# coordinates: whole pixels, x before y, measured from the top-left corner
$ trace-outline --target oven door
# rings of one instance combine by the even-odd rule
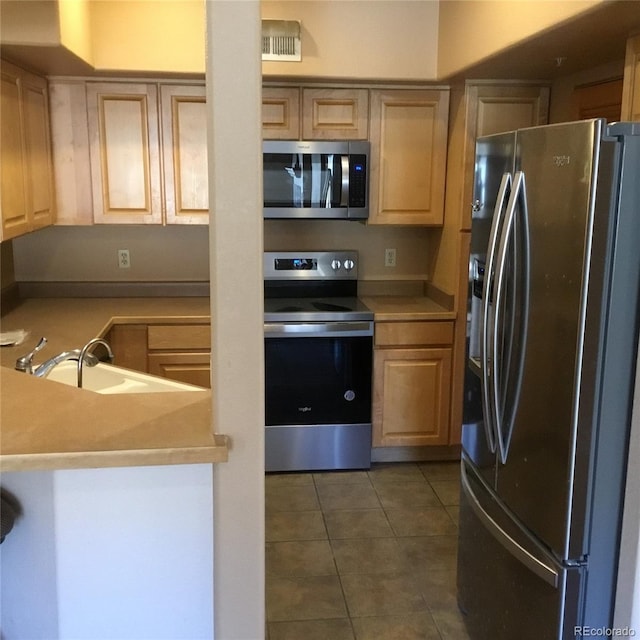
[[[372,345],[373,322],[349,322],[265,323],[265,375],[266,467],[268,471],[283,470],[365,468],[370,466],[371,427]]]

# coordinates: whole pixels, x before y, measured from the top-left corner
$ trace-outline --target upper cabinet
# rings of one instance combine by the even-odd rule
[[[207,136],[205,93],[204,86],[161,85],[161,121],[166,223],[170,224],[177,223],[207,223],[209,206],[208,185]]]
[[[262,97],[262,127],[264,139],[307,140],[366,140],[368,135],[369,89],[298,87],[264,87]]]
[[[621,119],[628,121],[640,121],[640,33],[627,41],[623,90]]]
[[[0,166],[1,211],[2,221],[0,240],[6,240],[52,224],[55,218],[55,204],[47,84],[46,80],[3,61],[1,67],[1,93],[0,116],[1,125]]]
[[[445,89],[399,89],[385,90],[373,89],[370,93],[371,106],[370,113],[371,169],[369,224],[428,225],[441,225],[443,221],[449,99],[449,91]]]
[[[157,87],[152,84],[87,83],[87,102],[93,200],[93,215],[95,223],[161,223],[162,217],[160,146],[158,131],[158,102]]]
[[[285,140],[295,140],[299,138],[300,132],[300,91],[298,87],[263,87],[262,94],[262,130],[264,139]]]
[[[356,89],[334,88],[327,89],[315,88],[302,88],[302,95],[302,140],[367,140],[368,130],[369,93],[367,89]]]
[[[478,137],[533,126],[547,124],[548,118],[550,90],[548,86],[508,83],[504,84],[490,83],[468,83],[465,90],[464,147],[464,169],[459,176],[454,176],[450,187],[456,190],[460,189],[458,182],[462,182],[461,192],[463,200],[460,223],[463,230],[469,230],[471,226],[471,211],[472,203],[475,149],[475,142]]]
[[[154,224],[208,224],[208,177],[205,90],[202,84],[184,85],[117,82],[87,82],[67,80],[52,83],[52,114],[53,146],[57,172],[59,224],[123,223]]]

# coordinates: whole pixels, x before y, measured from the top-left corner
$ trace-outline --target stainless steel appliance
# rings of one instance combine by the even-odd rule
[[[322,252],[298,252],[264,253],[265,300],[265,343],[266,471],[278,471],[363,468],[370,468],[373,314],[357,297],[357,251]]]
[[[470,273],[473,296],[469,368],[482,382],[482,419],[464,425],[458,567],[458,598],[472,640],[549,640],[611,635],[629,428],[637,346],[640,267],[640,123],[607,124],[603,119],[525,129],[479,139],[476,146],[474,203]]]
[[[368,215],[368,198],[369,142],[363,141],[264,141],[263,147],[264,218],[349,219],[366,219]]]

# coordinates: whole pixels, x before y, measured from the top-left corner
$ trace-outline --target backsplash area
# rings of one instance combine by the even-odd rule
[[[16,282],[205,282],[209,280],[209,249],[208,226],[95,225],[91,226],[53,226],[13,240],[15,278]],[[428,280],[430,271],[430,241],[435,231],[425,228],[370,226],[357,222],[316,220],[304,221],[268,220],[264,226],[264,250],[301,250],[356,249],[360,255],[360,279],[365,280]],[[384,267],[385,248],[395,248],[397,259],[395,267]],[[123,249],[128,250],[130,267],[119,267],[118,252]]]

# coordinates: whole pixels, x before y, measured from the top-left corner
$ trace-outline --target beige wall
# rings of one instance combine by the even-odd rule
[[[141,282],[209,281],[209,257],[208,230],[206,226],[150,227],[131,225],[98,225],[85,227],[50,227],[13,240],[16,281],[69,282],[87,281],[106,282]],[[131,269],[119,269],[117,265],[117,249],[130,249]]]
[[[91,0],[91,30],[93,49],[93,63],[97,69],[128,71],[142,70],[152,72],[169,71],[191,73],[204,73],[205,65],[204,0]]]
[[[91,64],[93,63],[91,23],[90,14],[90,6],[88,0],[64,0],[58,3],[59,11],[60,35],[61,44],[67,48],[76,55]]]
[[[176,226],[170,227],[127,225],[98,225],[77,227],[52,227],[15,239],[15,279],[20,282],[146,282],[207,281],[209,265],[207,228],[202,226]],[[265,250],[305,250],[354,249],[360,252],[360,279],[365,280],[424,280],[429,278],[430,253],[430,239],[438,232],[427,228],[379,227],[344,221],[271,221],[265,221],[264,238]],[[132,268],[125,270],[117,268],[117,249],[129,248]],[[397,267],[391,268],[384,267],[384,251],[387,247],[397,249]]]
[[[446,77],[455,74],[517,43],[528,39],[564,21],[576,17],[600,4],[605,0],[566,0],[554,2],[535,0],[447,0],[440,3],[439,24],[438,77]]]
[[[378,0],[374,1],[342,0],[338,2],[326,0],[265,0],[261,3],[263,19],[297,20],[302,22],[302,62],[263,62],[263,75],[298,76],[320,76],[340,78],[363,78],[432,80],[436,78],[439,4],[436,0]]]
[[[48,0],[1,0],[0,5],[0,39],[3,44],[28,45],[57,45],[60,41],[60,37],[57,2],[52,2]]]

